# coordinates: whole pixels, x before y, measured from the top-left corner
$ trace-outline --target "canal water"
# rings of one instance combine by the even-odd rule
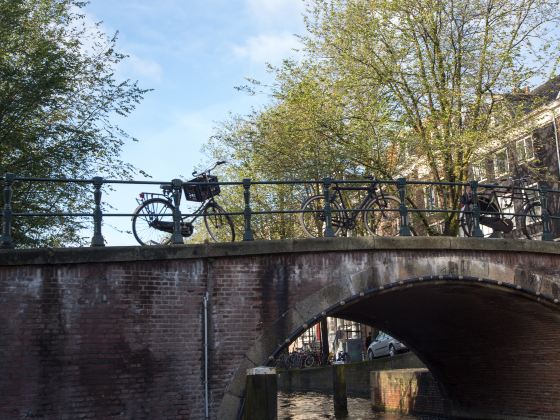
[[[363,398],[348,398],[348,416],[342,417],[336,417],[333,412],[333,403],[332,396],[312,392],[298,393],[286,393],[278,392],[278,420],[305,420],[324,419],[367,420],[371,419],[382,420],[434,420],[439,418],[432,416],[414,416],[385,413],[378,413],[371,410],[370,400]]]

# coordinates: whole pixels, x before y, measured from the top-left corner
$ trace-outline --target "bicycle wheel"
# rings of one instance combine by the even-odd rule
[[[364,213],[363,217],[365,226],[368,233],[375,236],[398,236],[400,229],[400,215],[399,210],[400,204],[400,200],[393,196],[383,196],[377,201],[371,200],[364,208]]]
[[[292,352],[293,353],[290,353],[287,359],[287,369],[299,368],[299,357],[296,353]]]
[[[305,356],[304,355],[303,367],[308,368],[313,367],[316,363],[316,361],[314,355],[310,354]]]
[[[235,232],[232,218],[225,211],[225,210],[215,203],[210,203],[203,209],[203,215],[204,223],[209,234],[212,239],[217,242],[233,242],[235,239]]]
[[[155,198],[146,201],[136,209],[132,221],[132,228],[135,239],[142,245],[168,245],[171,241],[171,234],[173,223],[173,207],[171,203],[163,199]]]
[[[324,196],[320,195],[316,195],[308,198],[302,205],[302,213],[300,213],[300,223],[307,236],[312,237],[324,237],[325,229],[326,225],[324,211]],[[342,214],[340,206],[335,202],[331,202],[331,222],[333,231],[335,235],[340,231],[343,225],[344,215]]]
[[[497,204],[493,202],[486,197],[478,197],[479,215],[479,226],[484,236],[487,237],[491,235],[494,231],[492,227],[495,223],[499,223],[502,220],[501,211]],[[460,214],[460,224],[465,235],[465,236],[469,237],[473,235],[474,225],[474,217],[472,212],[473,208],[473,204],[468,204]]]
[[[540,202],[531,202],[526,205],[522,211],[522,217],[520,215],[521,229],[526,238],[531,240],[534,239],[540,239],[543,231],[542,218],[542,210]]]

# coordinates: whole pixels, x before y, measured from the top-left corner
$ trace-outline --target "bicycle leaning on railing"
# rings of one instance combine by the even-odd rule
[[[366,177],[369,181],[367,186],[342,186],[334,182],[329,193],[329,201],[331,212],[331,223],[334,235],[344,235],[347,231],[355,228],[361,214],[367,233],[377,236],[399,236],[400,224],[400,216],[399,212],[400,200],[396,197],[386,194],[380,187],[377,181],[372,177]],[[306,234],[310,237],[320,237],[324,236],[326,222],[325,209],[325,195],[314,195],[306,199],[301,206],[300,223]],[[353,207],[344,196],[343,191],[349,192],[366,191],[367,193],[357,206]]]
[[[214,199],[220,192],[220,187],[216,176],[211,175],[211,171],[225,162],[219,161],[211,167],[201,172],[193,172],[194,179],[182,184],[185,200],[201,203],[198,209],[188,216],[181,216],[180,225],[180,233],[183,238],[191,236],[194,231],[194,222],[201,216],[207,231],[212,240],[219,242],[235,241],[235,233],[233,220]],[[139,205],[135,210],[132,219],[132,230],[135,238],[142,245],[166,245],[172,243],[172,235],[174,231],[174,213],[179,207],[181,189],[178,190],[178,196],[174,197],[173,184],[161,184],[162,193],[141,192],[137,201]]]
[[[542,208],[537,189],[528,187],[528,178],[515,179],[509,178],[510,185],[506,186],[495,187],[477,196],[477,202],[480,213],[479,223],[492,229],[492,232],[510,233],[517,225],[527,239],[538,239],[542,233]],[[468,186],[461,199],[460,223],[465,236],[473,236],[474,222],[472,211],[474,206],[472,189]]]

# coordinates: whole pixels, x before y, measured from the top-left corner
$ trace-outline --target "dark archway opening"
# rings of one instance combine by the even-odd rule
[[[475,281],[446,280],[414,283],[368,295],[333,312],[332,315],[375,326],[405,342],[425,364],[439,383],[442,393],[449,400],[454,415],[475,418],[523,417],[529,415],[545,416],[560,413],[560,405],[556,397],[560,392],[560,313],[555,305],[520,291],[498,285]]]

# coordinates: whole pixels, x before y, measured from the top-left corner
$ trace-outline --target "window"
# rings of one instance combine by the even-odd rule
[[[534,149],[531,135],[524,138],[517,140],[515,144],[517,159],[520,163],[526,160],[534,159]]]
[[[431,228],[435,231],[441,234],[443,234],[445,225],[445,220],[440,220],[438,221],[430,224],[430,228]],[[441,212],[440,214],[442,214]]]
[[[494,166],[495,176],[501,176],[507,174],[509,170],[508,154],[506,148],[497,151],[494,160]]]
[[[480,181],[485,180],[488,178],[485,161],[480,161],[475,163],[471,165],[472,175],[473,179],[478,180]]]
[[[525,142],[526,158],[528,159],[532,159],[535,157],[534,150],[534,146],[532,136],[528,136],[530,137],[524,138]]]
[[[425,187],[424,193],[425,209],[430,210],[436,209],[440,208],[440,204],[439,196],[437,193],[436,189],[432,185],[428,185],[430,186]]]
[[[534,189],[539,189],[539,183],[535,182],[531,184],[528,184],[524,187],[528,188],[523,191],[527,194],[529,201],[539,201],[540,199],[539,192]]]
[[[343,333],[343,338],[347,340],[353,338],[361,338],[361,329],[359,323],[342,319],[339,319],[339,326]]]
[[[319,323],[315,325],[307,329],[290,344],[289,349],[290,352],[297,350],[297,349],[314,350],[320,349],[321,341],[321,335]]]
[[[516,142],[516,150],[517,160],[521,162],[526,160],[525,141],[524,139],[521,139]]]

